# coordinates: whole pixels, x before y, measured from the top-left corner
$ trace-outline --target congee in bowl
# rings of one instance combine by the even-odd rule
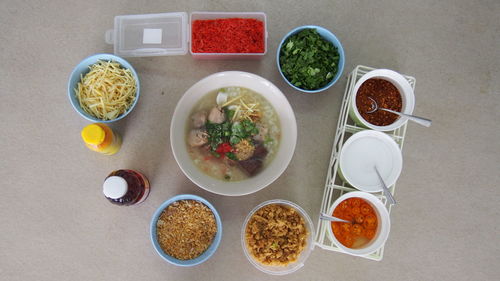
[[[255,74],[237,71],[227,71],[213,74],[197,82],[185,92],[179,101],[173,114],[170,132],[170,137],[173,154],[183,173],[194,183],[204,189],[217,194],[235,196],[250,194],[268,186],[282,174],[289,164],[294,153],[297,137],[297,126],[293,111],[286,97],[274,84]]]
[[[211,92],[204,96],[195,106],[187,122],[186,140],[189,154],[197,167],[205,173],[220,180],[233,181],[239,181],[258,174],[274,157],[279,145],[280,131],[279,117],[271,104],[259,93],[243,87],[225,87]]]

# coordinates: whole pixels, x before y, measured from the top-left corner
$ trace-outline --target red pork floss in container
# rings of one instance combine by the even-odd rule
[[[259,20],[251,18],[222,18],[224,19],[201,20],[195,20],[192,24],[192,53],[264,53],[265,49],[264,39],[265,37],[264,23]]]

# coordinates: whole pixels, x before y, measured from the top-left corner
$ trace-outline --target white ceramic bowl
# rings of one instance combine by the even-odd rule
[[[241,235],[241,241],[244,253],[251,264],[261,271],[273,275],[283,275],[291,273],[301,268],[309,256],[314,247],[314,242],[313,240],[315,236],[314,227],[310,218],[307,214],[301,207],[294,203],[286,200],[275,199],[273,200],[265,201],[254,208],[247,216],[243,224]],[[246,228],[249,221],[255,212],[265,206],[272,204],[284,205],[293,208],[301,215],[304,220],[306,228],[309,233],[306,246],[301,253],[297,261],[286,266],[270,266],[262,264],[254,259],[249,252],[246,243]]]
[[[377,230],[375,236],[368,244],[361,248],[352,249],[345,246],[338,241],[333,233],[331,222],[323,221],[321,222],[327,224],[328,233],[330,238],[340,249],[346,253],[357,256],[363,256],[374,252],[381,248],[385,243],[388,237],[390,230],[390,218],[387,210],[383,203],[378,198],[371,194],[363,192],[355,191],[344,194],[338,198],[330,208],[328,212],[331,215],[337,206],[346,199],[355,197],[363,199],[373,207],[377,216],[378,224]]]
[[[181,169],[189,179],[202,188],[213,193],[232,196],[246,195],[257,191],[269,185],[281,175],[287,167],[294,153],[297,137],[297,129],[296,120],[292,108],[284,95],[274,84],[259,76],[251,73],[236,71],[228,71],[213,74],[199,81],[186,91],[178,103],[174,112],[171,124],[170,135],[171,145],[174,156]],[[262,95],[274,108],[279,117],[281,129],[281,137],[279,147],[274,159],[257,175],[238,182],[229,182],[216,179],[204,173],[197,168],[188,154],[186,142],[186,124],[193,107],[203,96],[212,91],[220,88],[233,86],[248,88]]]
[[[366,80],[374,78],[383,79],[392,83],[398,90],[402,98],[402,112],[411,115],[413,112],[415,101],[414,93],[412,88],[406,79],[400,74],[394,71],[386,69],[378,69],[369,72],[362,76],[356,83],[354,87],[353,93],[351,96],[351,101],[349,111],[350,117],[358,124],[364,127],[380,131],[392,131],[404,125],[409,120],[405,117],[400,117],[392,124],[385,126],[379,126],[371,124],[362,117],[357,108],[356,101],[356,96],[360,87]]]
[[[344,144],[340,153],[339,160],[339,175],[352,186],[362,191],[369,192],[378,192],[382,191],[382,186],[376,173],[374,168],[375,164],[388,188],[396,183],[402,169],[402,154],[400,149],[396,142],[390,137],[384,133],[372,130],[366,130],[357,133],[348,138]]]

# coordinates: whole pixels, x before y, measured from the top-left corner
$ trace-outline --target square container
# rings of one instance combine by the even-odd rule
[[[192,12],[189,19],[187,12],[178,12],[174,13],[167,13],[153,14],[116,16],[114,20],[114,29],[106,31],[105,39],[108,44],[114,44],[114,54],[118,56],[125,57],[162,56],[177,55],[185,55],[189,51],[194,58],[199,59],[261,59],[267,52],[267,23],[266,14],[261,12]],[[262,21],[264,25],[264,53],[198,53],[192,51],[190,42],[192,37],[191,31],[192,21],[200,20],[225,19],[228,18],[252,18]]]

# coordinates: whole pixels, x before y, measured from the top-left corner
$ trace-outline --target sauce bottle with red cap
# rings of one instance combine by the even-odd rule
[[[113,171],[105,180],[103,186],[103,192],[105,196],[111,203],[125,206],[138,204],[144,201],[147,197],[150,191],[150,184],[147,178],[139,172],[132,170],[124,169]]]

